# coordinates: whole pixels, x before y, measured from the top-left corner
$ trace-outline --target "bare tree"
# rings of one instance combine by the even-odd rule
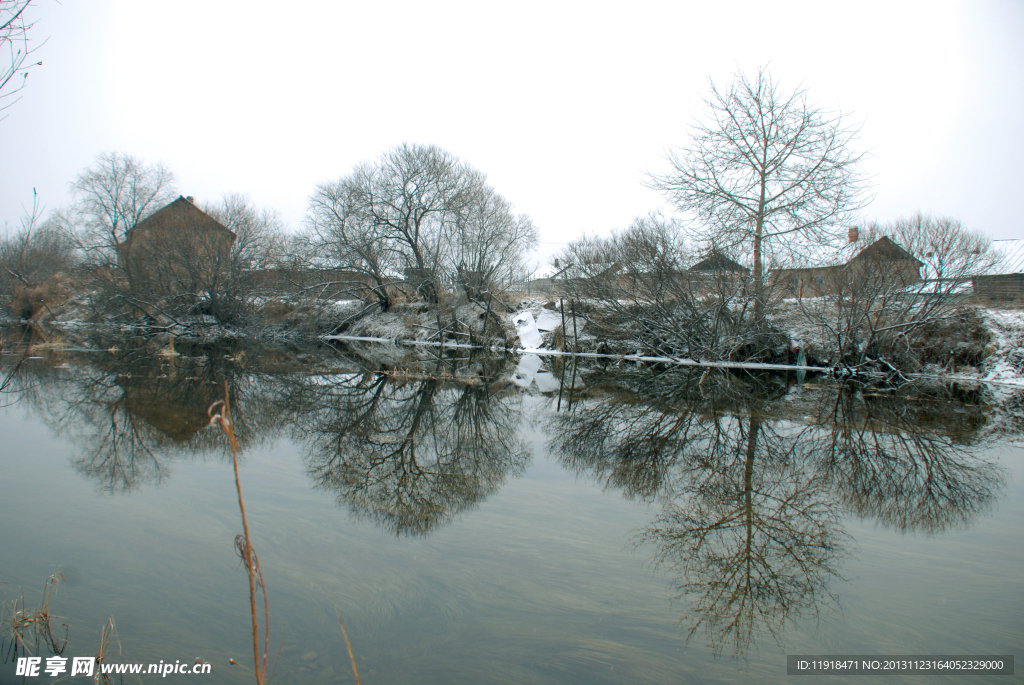
[[[41,46],[31,46],[29,37],[34,21],[27,16],[33,0],[0,0],[0,111],[7,109],[17,100],[8,99],[17,94],[24,86],[29,71],[32,67],[41,65],[42,61],[32,61],[32,54]]]
[[[649,185],[664,192],[677,208],[698,221],[690,235],[712,249],[741,249],[751,259],[756,318],[762,318],[766,264],[813,244],[826,244],[838,237],[836,229],[860,203],[863,181],[858,168],[862,155],[850,150],[858,129],[849,127],[841,114],[834,114],[809,102],[805,89],[785,92],[765,69],[760,67],[752,80],[742,73],[723,91],[712,82],[706,102],[710,119],[694,126],[690,146],[669,152],[670,172],[652,176]]]
[[[236,235],[231,254],[231,268],[237,272],[262,268],[275,265],[285,258],[286,250],[283,223],[279,215],[274,209],[256,207],[248,195],[239,193],[226,194],[217,204],[208,203],[203,206],[203,210]]]
[[[982,273],[995,264],[999,257],[992,248],[991,240],[983,234],[966,228],[959,219],[948,217],[933,217],[920,211],[909,217],[903,217],[886,224],[871,223],[863,236],[866,245],[872,243],[883,236],[887,236],[922,262],[924,280],[933,282],[943,288],[964,283],[973,276]]]
[[[279,267],[287,260],[289,252],[282,222],[277,212],[272,209],[255,207],[248,195],[234,193],[225,195],[218,204],[207,204],[203,208],[206,213],[235,234],[224,270],[223,280],[219,289],[208,289],[211,309],[221,317],[236,319],[244,313],[252,313],[254,306],[252,299],[261,287],[256,275]]]
[[[318,186],[311,198],[307,223],[321,244],[323,254],[334,266],[363,274],[369,279],[376,298],[385,309],[393,303],[389,288],[406,283],[423,300],[436,303],[441,280],[457,280],[460,271],[480,277],[504,279],[521,265],[522,253],[536,242],[536,232],[528,218],[512,214],[511,205],[486,184],[486,176],[439,147],[404,144],[385,153],[377,162],[360,164],[350,175]]]
[[[92,166],[83,171],[71,185],[74,198],[72,208],[64,214],[63,222],[69,228],[90,264],[117,269],[117,251],[125,241],[129,231],[146,216],[171,201],[175,194],[173,174],[161,164],[149,165],[140,159],[127,154],[109,152],[98,155]]]
[[[402,281],[401,269],[405,260],[401,248],[390,241],[386,230],[374,220],[372,212],[367,211],[366,188],[372,183],[373,169],[367,165],[359,165],[349,176],[332,183],[320,183],[311,198],[307,220],[312,239],[327,264],[356,273],[367,279],[373,296],[385,311],[393,304],[392,285]]]
[[[522,278],[525,272],[524,255],[538,243],[538,232],[529,217],[515,214],[510,203],[489,186],[481,185],[459,220],[452,241],[451,265],[455,270],[456,280],[465,290],[470,300],[480,296],[483,291],[493,287],[501,289]]]

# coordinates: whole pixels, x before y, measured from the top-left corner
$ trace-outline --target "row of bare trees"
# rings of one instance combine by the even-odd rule
[[[169,204],[177,194],[174,175],[161,164],[151,165],[129,155],[105,152],[72,182],[72,203],[43,217],[37,203],[18,227],[0,238],[0,295],[11,312],[29,319],[49,304],[77,298],[87,313],[98,320],[137,320],[139,316],[167,325],[194,314],[212,314],[225,323],[239,323],[252,308],[248,279],[254,268],[264,267],[282,254],[286,243],[282,223],[274,211],[258,208],[244,195],[230,194],[200,210],[235,235],[228,248],[214,260],[210,234],[186,225],[163,231],[144,247],[141,240],[133,240],[133,229],[149,216]]]
[[[820,364],[915,370],[925,364],[975,363],[986,343],[978,313],[967,305],[971,276],[986,271],[998,258],[987,238],[964,228],[958,221],[919,214],[884,225],[872,224],[855,244],[834,252],[847,260],[800,268],[781,268],[773,259],[762,284],[723,251],[700,252],[679,221],[656,214],[636,219],[628,228],[604,238],[586,237],[569,244],[558,258],[566,294],[587,303],[589,329],[601,338],[655,354],[719,360],[777,360],[799,348]],[[907,251],[867,249],[885,236]]]

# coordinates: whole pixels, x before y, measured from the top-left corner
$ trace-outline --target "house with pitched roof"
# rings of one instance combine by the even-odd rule
[[[127,232],[123,241],[117,248],[118,263],[133,290],[147,290],[160,295],[201,294],[214,291],[227,275],[232,245],[236,239],[236,234],[196,206],[192,197],[180,197],[145,218]]]
[[[749,275],[749,269],[740,264],[717,250],[713,250],[712,252],[692,266],[687,271],[691,273],[708,274],[734,274],[740,276],[744,276]]]
[[[858,252],[846,262],[830,265],[805,268],[779,269],[772,272],[771,284],[787,297],[815,297],[837,293],[866,278],[881,279],[896,287],[905,287],[922,281],[921,268],[925,264],[887,236],[883,236]],[[856,232],[851,230],[851,245],[856,244]]]

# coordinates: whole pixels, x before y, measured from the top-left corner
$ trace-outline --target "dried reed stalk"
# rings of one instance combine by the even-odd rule
[[[258,685],[265,685],[266,665],[269,636],[269,610],[265,587],[255,550],[251,546],[240,482],[237,460],[238,449],[231,418],[228,388],[228,382],[224,381],[224,399],[213,403],[208,410],[212,424],[217,423],[229,439],[236,486],[243,528],[243,535],[236,536],[235,546],[246,567],[249,582],[255,679]],[[264,598],[265,626],[264,645],[262,664],[259,656],[258,623],[256,609],[256,590],[258,586]]]

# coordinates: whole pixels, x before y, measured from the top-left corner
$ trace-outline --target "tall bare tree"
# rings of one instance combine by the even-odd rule
[[[117,264],[117,250],[125,241],[128,232],[147,215],[171,201],[176,193],[174,174],[161,164],[151,165],[131,155],[115,152],[99,154],[93,164],[79,175],[71,185],[74,201],[71,210],[65,214],[65,221],[73,230],[79,244],[91,262],[105,266]]]
[[[476,298],[484,290],[492,286],[501,288],[524,276],[524,255],[538,243],[538,232],[528,216],[514,214],[511,203],[489,186],[481,185],[459,220],[452,240],[451,265],[455,270],[455,276],[470,298]]]
[[[440,281],[457,279],[459,271],[500,279],[520,265],[523,253],[536,242],[536,232],[528,218],[512,214],[511,205],[486,184],[485,175],[436,146],[403,144],[385,153],[377,162],[359,164],[350,175],[319,185],[310,198],[308,224],[321,245],[324,256],[335,266],[363,274],[372,281],[377,299],[385,309],[392,303],[387,287],[403,282],[414,288],[421,299],[436,303]]]
[[[693,237],[715,249],[742,249],[751,259],[756,316],[761,319],[767,262],[811,245],[828,243],[838,237],[837,229],[860,204],[864,183],[858,167],[862,156],[850,148],[858,133],[842,116],[811,103],[804,88],[786,92],[763,67],[751,78],[741,72],[727,88],[721,89],[711,82],[707,103],[708,119],[693,126],[691,143],[686,147],[669,151],[670,172],[652,176],[649,185],[664,192],[677,208],[696,220]]]
[[[307,223],[311,233],[310,240],[325,263],[359,274],[369,282],[373,296],[384,310],[390,307],[393,299],[391,286],[401,281],[404,255],[400,247],[387,239],[387,231],[374,220],[372,212],[367,211],[367,200],[365,190],[371,183],[373,171],[369,165],[359,165],[348,177],[319,185],[310,199]]]

